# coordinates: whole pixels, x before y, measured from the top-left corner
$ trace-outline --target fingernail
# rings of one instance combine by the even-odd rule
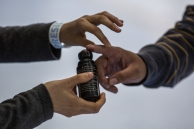
[[[110,86],[109,84],[103,83],[102,82],[102,86],[108,89]]]
[[[88,72],[87,74],[88,78],[92,78],[93,77],[93,73],[92,72]]]
[[[106,85],[106,88],[109,89],[110,85]]]
[[[116,78],[112,78],[111,80],[110,78],[110,85],[115,85],[117,83],[117,79]]]
[[[123,21],[120,20],[119,23],[122,24],[123,24]]]
[[[116,94],[118,91],[119,90],[115,87],[111,87],[110,90],[112,92]]]
[[[115,27],[117,31],[121,31],[121,29],[117,27]]]

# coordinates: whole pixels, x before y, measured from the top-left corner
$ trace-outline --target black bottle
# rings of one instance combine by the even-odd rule
[[[97,68],[93,60],[92,61],[93,56],[91,51],[85,49],[81,51],[78,55],[79,60],[77,70],[77,74],[87,72],[93,72],[94,76],[93,77],[90,81],[86,83],[78,84],[78,88],[79,96],[80,97],[88,101],[97,102],[95,101],[99,100],[100,96],[99,85],[97,72]]]

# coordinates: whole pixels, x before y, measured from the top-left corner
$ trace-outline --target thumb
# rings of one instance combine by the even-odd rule
[[[127,82],[131,79],[132,73],[131,74],[130,69],[125,69],[123,70],[118,72],[113,75],[109,78],[109,84],[112,85],[119,84],[120,83]]]
[[[93,78],[93,73],[91,72],[85,72],[87,73],[82,73],[74,76],[70,78],[69,83],[72,85],[68,85],[72,88],[73,88],[78,84],[87,82]]]

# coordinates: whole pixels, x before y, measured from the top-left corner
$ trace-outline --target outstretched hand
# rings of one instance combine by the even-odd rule
[[[96,63],[98,70],[98,75],[100,84],[107,90],[114,93],[117,93],[118,91],[117,87],[115,85],[120,83],[127,84],[137,83],[142,81],[146,76],[147,70],[146,71],[146,66],[144,62],[138,55],[134,53],[123,49],[118,47],[107,46],[101,45],[87,45],[86,48],[91,51],[94,52],[102,54],[96,61]]]
[[[69,117],[81,114],[88,114],[95,113],[99,112],[99,111],[104,104],[106,100],[105,97],[105,93],[102,93],[99,100],[96,102],[90,102],[78,97],[75,92],[75,86],[78,84],[87,82],[93,78],[93,73],[91,72],[87,72],[89,73],[83,73],[66,79],[53,81],[45,83],[44,85],[45,85],[49,93],[50,94],[54,109],[54,112],[61,114],[65,116]]]
[[[61,42],[63,42],[68,46],[84,46],[84,47],[89,44],[94,44],[94,43],[86,38],[86,36],[85,32],[88,32],[95,35],[104,45],[110,45],[110,43],[107,38],[103,33],[99,27],[96,27],[101,24],[103,24],[104,25],[113,31],[118,32],[122,31],[121,30],[119,27],[123,26],[123,21],[118,19],[118,18],[109,13],[105,11],[94,15],[88,16],[90,15],[86,15],[74,21],[64,24],[63,25],[60,31],[60,35],[59,37]]]

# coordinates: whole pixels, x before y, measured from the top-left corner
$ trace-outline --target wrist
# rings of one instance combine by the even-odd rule
[[[142,63],[142,79],[139,83],[143,84],[146,80],[148,72],[148,68],[147,67],[146,62],[145,62],[143,57],[140,56],[142,55],[136,54],[140,59],[142,61],[141,65]]]
[[[63,41],[62,38],[64,36],[60,35],[63,34],[60,32],[62,32],[61,28],[62,30],[63,23],[60,23],[56,22],[52,24],[49,30],[49,39],[51,44],[54,48],[58,49],[62,48],[67,47],[64,42],[61,41]]]

